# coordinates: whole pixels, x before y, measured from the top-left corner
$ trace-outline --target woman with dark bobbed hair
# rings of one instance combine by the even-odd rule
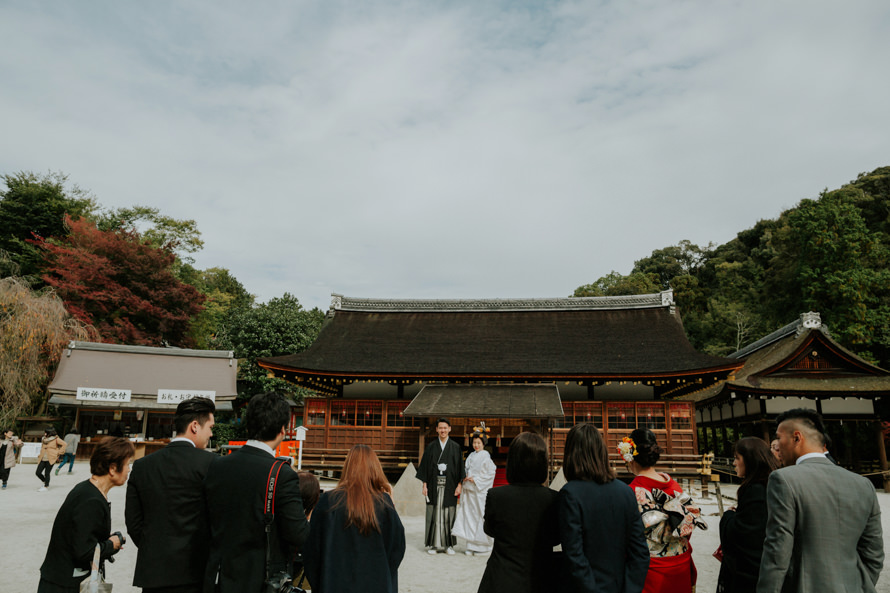
[[[761,558],[766,531],[767,512],[766,489],[769,476],[779,465],[767,442],[757,437],[746,437],[739,440],[734,447],[734,468],[742,482],[737,492],[738,506],[726,511],[720,521],[720,539],[723,558],[718,580],[717,593],[730,593],[754,591],[758,582]]]
[[[508,485],[490,489],[486,497],[484,520],[484,532],[494,538],[493,549],[478,589],[479,593],[526,593],[551,591],[556,576],[549,570],[552,566],[552,549],[558,542],[558,532],[556,526],[556,492],[543,485],[547,478],[548,460],[546,443],[538,433],[524,432],[513,439],[508,452],[506,474]]]
[[[641,515],[650,555],[649,569],[643,591],[647,593],[691,593],[697,579],[689,538],[695,527],[707,530],[707,524],[700,519],[700,511],[690,498],[668,474],[656,471],[655,466],[660,459],[661,449],[657,442],[655,434],[649,429],[636,429],[617,446],[630,472],[636,476],[630,485],[633,490]]]
[[[75,486],[66,497],[55,518],[45,559],[40,569],[41,577],[38,586],[38,593],[78,593],[80,583],[90,575],[92,562],[97,545],[100,549],[99,571],[104,573],[104,560],[117,553],[123,543],[123,537],[119,532],[111,533],[111,513],[107,495],[110,489],[126,483],[135,449],[127,438],[105,438],[96,448],[90,459],[91,477]]]
[[[563,469],[567,482],[559,494],[558,516],[560,536],[569,574],[565,589],[581,592],[594,591],[622,593],[637,593],[642,590],[649,562],[649,554],[636,501],[632,492],[621,482],[616,480],[608,461],[608,451],[599,430],[592,424],[583,423],[572,426],[565,443]]]

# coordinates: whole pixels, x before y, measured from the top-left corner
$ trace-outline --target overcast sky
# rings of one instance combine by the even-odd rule
[[[196,220],[206,244],[195,265],[227,267],[262,302],[290,291],[306,306],[328,309],[331,293],[378,298],[480,298],[565,296],[613,270],[628,274],[635,260],[680,241],[724,243],[754,223],[890,162],[890,5],[885,0],[846,2],[333,2],[1,2],[0,11],[0,173],[62,171],[109,208],[145,204],[176,218]]]

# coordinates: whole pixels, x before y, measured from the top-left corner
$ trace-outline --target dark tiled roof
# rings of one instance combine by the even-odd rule
[[[832,339],[821,323],[804,325],[803,321],[796,321],[732,355],[744,359],[745,364],[735,375],[733,380],[718,383],[683,399],[691,399],[699,402],[721,400],[733,391],[743,392],[753,390],[761,394],[784,395],[847,394],[865,397],[881,395],[890,391],[890,373],[867,362]],[[780,375],[770,375],[770,369],[780,368],[791,363],[795,356],[804,346],[813,344],[820,345],[835,353],[842,360],[846,360],[846,372],[837,372],[832,376],[822,376],[818,373],[804,369],[797,372],[786,372]]]
[[[564,416],[557,386],[550,384],[523,385],[503,384],[494,385],[426,385],[403,412],[405,416],[473,417],[479,416],[492,417],[552,418]]]
[[[278,370],[358,375],[393,374],[412,376],[496,376],[511,377],[529,375],[558,376],[636,376],[681,375],[704,371],[739,367],[739,361],[702,354],[689,343],[673,306],[652,304],[645,308],[592,308],[576,310],[559,307],[558,299],[550,299],[557,305],[542,309],[516,310],[511,301],[501,301],[501,307],[490,302],[485,310],[398,310],[392,306],[368,310],[347,310],[338,306],[310,349],[300,354],[259,359],[262,366]]]

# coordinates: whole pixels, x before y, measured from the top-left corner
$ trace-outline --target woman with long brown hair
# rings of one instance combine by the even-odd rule
[[[766,530],[767,515],[766,488],[769,476],[779,465],[769,446],[763,439],[755,437],[744,437],[735,444],[733,466],[742,482],[737,492],[738,506],[726,511],[720,521],[720,539],[723,558],[718,580],[717,593],[728,593],[754,591],[758,580]]]
[[[373,450],[365,445],[355,445],[347,455],[339,484],[334,490],[322,494],[313,512],[308,540],[303,551],[304,568],[314,593],[353,591],[395,593],[398,589],[398,569],[405,552],[404,528],[395,510],[391,497],[392,489]]]

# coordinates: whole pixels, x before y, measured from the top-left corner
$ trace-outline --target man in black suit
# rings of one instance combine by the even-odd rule
[[[179,403],[174,420],[175,438],[164,448],[135,462],[127,486],[125,517],[128,533],[138,549],[133,585],[142,588],[144,593],[196,593],[201,591],[209,549],[209,526],[203,496],[203,481],[215,456],[205,450],[212,435],[215,407],[212,399],[196,397]]]
[[[254,395],[247,406],[246,425],[249,439],[245,446],[226,457],[218,458],[211,466],[205,480],[204,488],[211,525],[210,553],[204,589],[206,593],[261,593],[266,576],[266,555],[267,537],[264,520],[267,487],[271,484],[274,514],[269,533],[270,575],[289,570],[295,554],[308,536],[309,526],[303,510],[298,475],[288,466],[277,468],[275,450],[285,437],[286,426],[290,419],[290,408],[285,398],[273,391]]]

